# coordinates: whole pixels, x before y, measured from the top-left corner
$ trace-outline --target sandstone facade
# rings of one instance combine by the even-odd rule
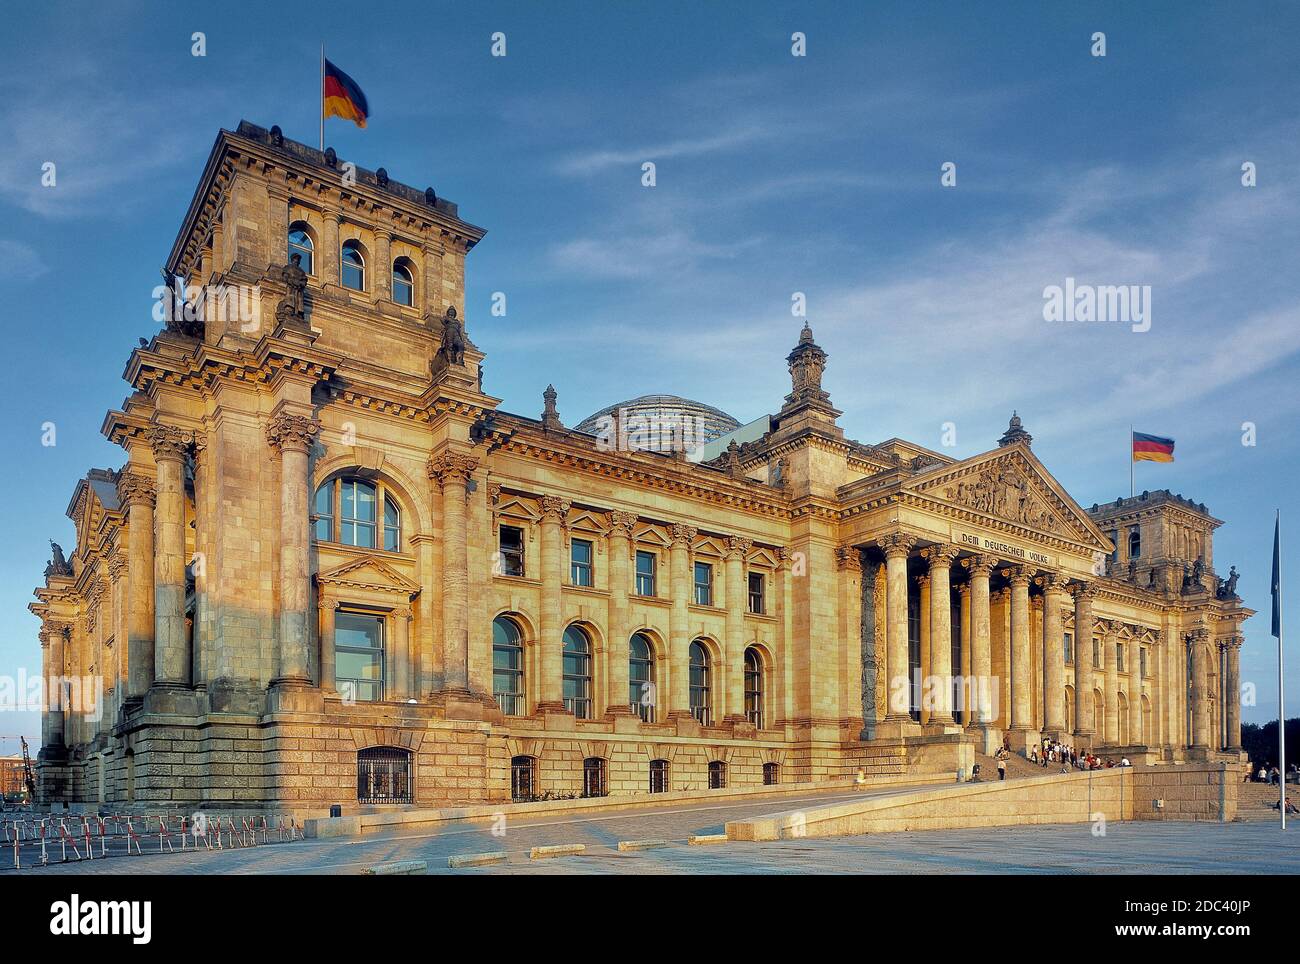
[[[1005,738],[1024,749],[1046,735],[1151,763],[1239,756],[1238,657],[1247,610],[1213,572],[1213,519],[1202,506],[1159,492],[1084,511],[1041,465],[1018,418],[992,450],[960,462],[899,439],[869,445],[846,439],[821,381],[828,357],[806,326],[787,359],[793,385],[763,434],[701,463],[679,452],[631,451],[562,425],[551,392],[540,419],[503,412],[481,383],[482,357],[463,327],[465,258],[485,232],[461,219],[455,204],[360,168],[351,178],[337,159],[249,123],[219,134],[167,266],[191,284],[245,294],[254,318],[209,301],[132,352],[125,373],[133,393],[104,419],[103,433],[127,452],[122,468],[88,472],[69,505],[78,540],[66,566],[53,564],[36,596],[46,677],[103,679],[102,712],[53,704],[45,716],[38,778],[43,799],[150,809],[198,806],[392,806],[753,785],[961,768]],[[305,272],[305,290],[287,263],[295,251]]]

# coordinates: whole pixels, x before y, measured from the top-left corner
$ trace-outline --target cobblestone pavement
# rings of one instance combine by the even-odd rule
[[[504,836],[493,835],[490,825],[469,825],[358,840],[297,841],[242,850],[122,857],[24,870],[25,874],[356,874],[369,865],[398,860],[427,859],[430,873],[448,873],[448,856],[493,851],[509,851],[508,863],[453,872],[457,873],[506,874],[854,873],[925,874],[933,873],[1216,874],[1300,873],[1300,838],[1284,837],[1275,825],[1263,823],[1111,823],[1104,836],[1093,836],[1091,825],[1065,825],[886,834],[840,838],[687,846],[689,834],[719,833],[728,819],[864,796],[840,793],[714,805],[698,803],[585,817],[568,815],[511,821]],[[568,843],[587,844],[585,855],[529,861],[529,847]],[[618,852],[618,840],[668,839],[670,847],[640,852]]]

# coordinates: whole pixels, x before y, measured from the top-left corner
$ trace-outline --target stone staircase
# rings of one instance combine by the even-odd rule
[[[1279,818],[1278,810],[1274,808],[1279,798],[1279,786],[1265,783],[1250,782],[1238,785],[1238,819],[1245,821],[1270,821],[1277,822]],[[1287,788],[1287,798],[1300,806],[1300,787],[1290,783]],[[1288,822],[1293,821],[1300,822],[1300,815],[1291,814]]]
[[[1013,751],[1006,762],[1006,777],[1008,781],[1019,778],[1042,776],[1052,774],[1059,774],[1062,763],[1050,764],[1045,769]],[[998,781],[997,759],[995,757],[977,753],[974,760],[980,767],[979,780],[983,782]]]

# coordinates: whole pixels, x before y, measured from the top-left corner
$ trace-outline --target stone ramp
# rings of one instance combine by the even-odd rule
[[[1100,820],[1232,820],[1237,810],[1236,784],[1222,763],[1177,766],[1120,768],[970,783],[765,815],[726,823],[727,836],[734,840],[770,840],[889,832],[1037,824],[1091,823]]]

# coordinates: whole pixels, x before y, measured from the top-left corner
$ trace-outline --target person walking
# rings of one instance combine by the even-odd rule
[[[1006,774],[1006,763],[1008,751],[1004,748],[998,752],[997,761],[998,772],[1000,781],[1004,781]]]

